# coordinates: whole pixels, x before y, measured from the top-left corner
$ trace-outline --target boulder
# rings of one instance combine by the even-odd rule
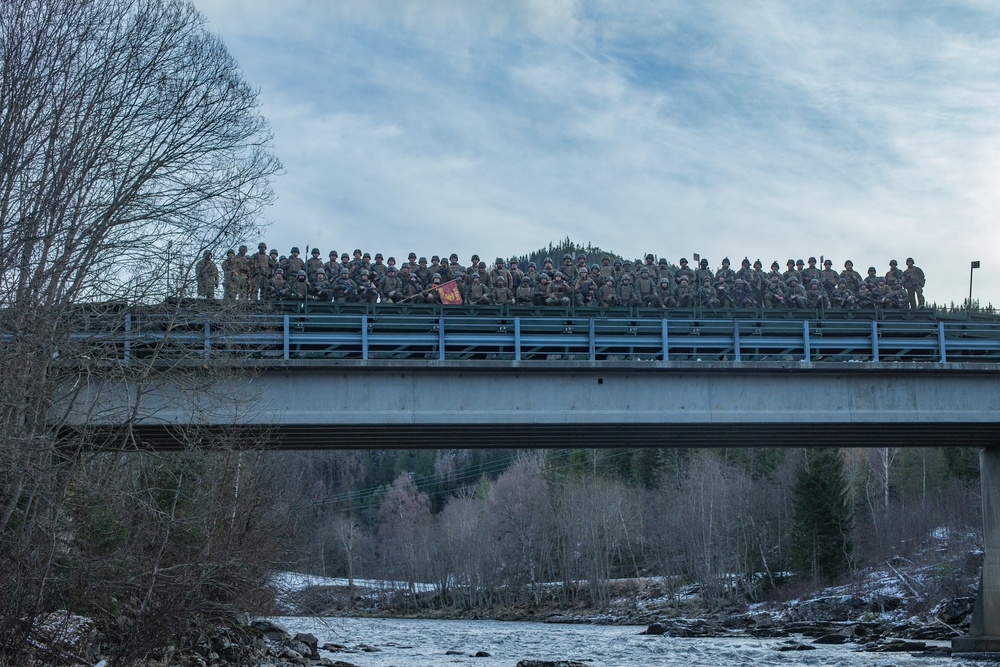
[[[490,653],[486,651],[477,651],[474,657],[491,657]]]
[[[815,650],[816,647],[808,644],[800,643],[786,643],[778,646],[776,650],[784,652],[793,651],[802,651]]]
[[[96,627],[92,619],[74,614],[65,610],[59,610],[40,616],[34,629],[34,639],[54,656],[62,656],[66,654],[84,656],[93,663],[97,658],[99,648]]]
[[[522,660],[518,662],[516,667],[588,667],[590,666],[583,662],[568,660],[558,660],[554,661],[546,660]]]
[[[647,629],[639,634],[650,635],[661,635],[665,634],[666,630],[665,626],[659,623],[653,623],[648,625]]]
[[[310,633],[299,633],[295,635],[294,640],[304,645],[308,648],[308,653],[303,653],[303,655],[308,655],[311,659],[316,660],[320,658],[318,651],[318,639]]]
[[[251,627],[262,633],[267,640],[274,642],[280,642],[290,639],[290,635],[285,629],[273,622],[265,619],[258,619],[251,622]]]
[[[845,635],[837,633],[832,633],[824,635],[813,640],[813,644],[836,645],[847,643],[848,639]]]
[[[919,652],[926,650],[926,643],[921,641],[910,641],[899,639],[893,639],[886,642],[877,642],[865,645],[861,650],[867,652]]]

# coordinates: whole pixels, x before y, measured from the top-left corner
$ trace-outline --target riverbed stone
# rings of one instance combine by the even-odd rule
[[[474,657],[491,657],[490,653],[486,651],[477,651]]]
[[[591,667],[586,663],[570,660],[557,660],[553,661],[547,660],[522,660],[518,662],[516,667]]]
[[[250,626],[260,632],[269,640],[273,642],[280,642],[290,638],[290,634],[283,628],[279,625],[267,619],[257,619],[252,622]]]
[[[314,660],[319,659],[318,646],[318,639],[310,633],[297,633],[294,638],[294,640],[299,642],[308,647],[308,656]],[[303,655],[307,655],[304,652]]]
[[[663,624],[659,623],[652,623],[648,625],[647,629],[639,634],[650,635],[661,635],[665,634],[666,628]]]

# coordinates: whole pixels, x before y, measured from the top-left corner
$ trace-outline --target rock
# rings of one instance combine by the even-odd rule
[[[265,619],[257,619],[251,623],[251,627],[259,631],[269,640],[273,642],[279,642],[284,641],[290,638],[290,634],[285,629],[273,622]]]
[[[975,600],[975,597],[959,597],[944,601],[939,604],[932,610],[931,615],[950,626],[958,626],[969,621],[972,613]]]
[[[311,657],[312,651],[308,645],[296,639],[287,640],[286,647],[303,657]]]
[[[55,655],[60,655],[66,653],[87,657],[91,663],[96,662],[99,649],[96,627],[92,619],[74,614],[65,610],[58,610],[39,617],[34,629],[34,638],[43,645]]]
[[[588,667],[590,666],[583,662],[568,660],[559,660],[555,661],[543,660],[522,660],[518,662],[516,667]]]
[[[364,645],[360,648],[363,652],[372,653],[381,652],[381,649],[373,646],[368,645]]]
[[[666,628],[662,624],[658,623],[653,623],[648,626],[646,630],[639,634],[648,635],[662,635],[666,633]]]
[[[813,644],[832,645],[837,645],[846,643],[848,639],[845,635],[835,633],[824,635],[813,640]]]
[[[338,660],[330,662],[328,667],[358,667],[357,665],[343,661]]]
[[[322,648],[329,652],[339,652],[348,650],[348,647],[345,645],[333,643],[327,643],[323,644]]]
[[[790,651],[802,651],[815,650],[816,647],[808,644],[800,643],[789,643],[787,644],[783,644],[777,647],[776,650],[785,652]]]
[[[491,657],[490,653],[486,651],[477,651],[474,657]]]
[[[926,643],[921,641],[910,641],[899,639],[893,639],[886,642],[878,642],[865,645],[861,650],[867,652],[917,652],[926,650]]]
[[[299,633],[295,635],[294,640],[300,642],[309,648],[308,655],[311,659],[315,660],[319,659],[318,646],[318,639],[313,635],[309,633]]]
[[[789,609],[789,615],[792,620],[809,621],[849,621],[859,617],[869,609],[869,603],[862,597],[855,595],[844,595],[840,596],[829,596],[817,598],[800,602]]]
[[[453,656],[465,656],[467,655],[463,652],[454,650],[447,650],[444,655]]]

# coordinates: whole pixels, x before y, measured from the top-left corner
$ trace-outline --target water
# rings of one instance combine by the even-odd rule
[[[926,667],[994,665],[998,663],[967,661],[958,662],[946,656],[914,657],[907,653],[857,653],[855,645],[819,646],[813,651],[781,652],[774,650],[787,640],[742,638],[688,639],[639,635],[646,626],[600,626],[491,621],[465,621],[300,617],[282,617],[273,619],[292,633],[309,632],[319,638],[321,644],[331,642],[356,648],[366,644],[381,649],[378,653],[329,653],[321,650],[321,655],[366,667],[438,667],[444,665],[475,665],[479,667],[513,667],[522,659],[579,660],[595,667],[737,667],[831,666],[860,667],[903,667],[908,665]],[[492,657],[472,657],[478,651],[487,651]],[[447,655],[446,651],[458,651],[467,655]]]

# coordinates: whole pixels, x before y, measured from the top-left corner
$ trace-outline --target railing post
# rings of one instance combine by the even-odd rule
[[[589,357],[590,361],[596,361],[595,329],[595,322],[592,316],[589,320]]]
[[[368,318],[367,314],[361,314],[361,327],[362,349],[362,360],[368,360]]]
[[[946,354],[946,346],[945,341],[944,322],[939,320],[938,325],[938,337],[939,347],[940,363],[946,363],[947,359]]]
[[[515,361],[521,361],[521,321],[520,317],[514,317],[514,347]]]
[[[210,357],[211,349],[211,344],[210,337],[211,335],[210,320],[205,321],[204,334],[204,355],[206,359]]]
[[[446,357],[445,348],[445,319],[442,312],[438,317],[439,351],[439,360],[444,361]]]
[[[878,324],[877,320],[872,320],[871,326],[872,346],[872,362],[879,362],[878,328]]]
[[[131,341],[132,315],[130,312],[125,314],[124,327],[125,336],[124,343],[123,359],[126,364],[130,363],[131,354]]]
[[[668,332],[668,321],[665,317],[661,319],[661,332],[662,354],[662,358],[664,362],[669,361]]]
[[[290,316],[287,314],[283,314],[283,359],[287,361],[290,357]]]
[[[803,343],[804,359],[807,363],[811,361],[811,348],[810,335],[809,320],[803,320]]]
[[[741,362],[740,339],[739,321],[734,318],[733,325],[733,337],[734,357],[734,361]]]

